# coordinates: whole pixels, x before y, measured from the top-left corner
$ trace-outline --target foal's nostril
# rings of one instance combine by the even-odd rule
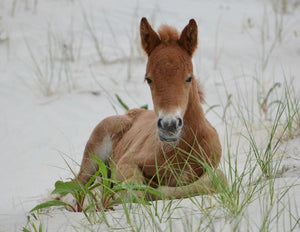
[[[181,118],[178,118],[178,127],[182,127],[183,123]]]
[[[157,124],[158,128],[162,129],[162,122],[161,124],[162,120],[161,117],[159,120],[158,118]]]

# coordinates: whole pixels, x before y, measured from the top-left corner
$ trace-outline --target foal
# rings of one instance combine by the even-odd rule
[[[205,167],[217,168],[221,155],[221,147],[217,132],[205,117],[201,104],[203,96],[201,88],[193,74],[192,56],[197,46],[197,38],[198,30],[195,20],[191,19],[180,35],[174,28],[167,26],[162,26],[157,34],[151,27],[146,18],[142,18],[140,25],[141,44],[148,57],[145,79],[151,89],[154,110],[133,109],[128,111],[125,115],[108,117],[99,123],[92,133],[87,143],[77,180],[84,185],[97,170],[98,166],[90,154],[93,154],[104,162],[109,161],[115,165],[115,177],[118,181],[140,183],[145,183],[154,187],[158,187],[167,198],[180,198],[189,195],[203,194],[217,191],[211,180],[205,172]],[[225,181],[225,177],[220,170],[215,170],[217,175]]]

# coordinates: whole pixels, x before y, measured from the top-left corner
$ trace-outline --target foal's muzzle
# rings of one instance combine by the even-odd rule
[[[181,130],[183,126],[183,121],[181,117],[180,116],[166,115],[168,116],[159,117],[157,121],[158,133],[159,137],[161,141],[170,142],[176,142],[179,138]]]

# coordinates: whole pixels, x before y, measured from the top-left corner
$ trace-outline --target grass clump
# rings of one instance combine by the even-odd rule
[[[129,183],[124,183],[114,180],[114,171],[111,172],[111,176],[109,176],[107,165],[95,156],[91,154],[97,163],[99,168],[98,170],[84,186],[75,179],[67,182],[59,181],[55,182],[55,188],[51,194],[58,194],[65,197],[68,194],[72,195],[75,200],[75,205],[58,200],[51,200],[38,205],[31,210],[32,212],[55,206],[66,206],[70,211],[77,212],[83,212],[88,220],[89,219],[88,212],[95,211],[93,212],[109,210],[115,205],[125,202],[137,202],[146,204],[146,201],[134,193],[137,191],[147,193],[157,195],[161,194],[155,189],[143,184]],[[100,183],[98,180],[100,176]]]

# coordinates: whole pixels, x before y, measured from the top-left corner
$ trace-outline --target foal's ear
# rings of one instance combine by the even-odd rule
[[[159,45],[161,41],[158,35],[152,28],[145,17],[143,17],[140,24],[140,31],[141,41],[142,47],[147,54],[149,56],[152,51],[153,51],[155,47]]]
[[[197,42],[198,34],[198,29],[196,21],[193,19],[192,18],[189,22],[189,23],[183,30],[178,41],[180,46],[184,48],[188,53],[189,55],[193,55],[194,51],[196,50],[198,41]]]

